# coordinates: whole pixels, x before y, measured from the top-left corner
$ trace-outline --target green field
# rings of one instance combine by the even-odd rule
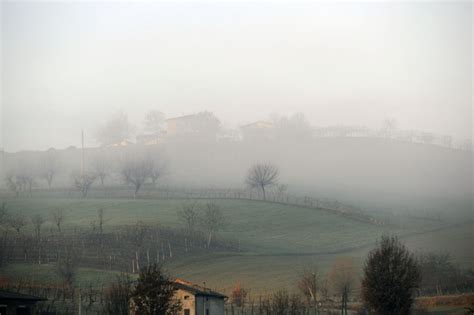
[[[473,238],[472,222],[455,225],[450,225],[439,222],[426,221],[414,222],[408,227],[387,226],[365,223],[322,210],[258,201],[228,199],[211,200],[221,206],[226,222],[219,234],[219,238],[239,242],[241,250],[232,252],[213,252],[205,251],[187,255],[178,255],[167,262],[166,267],[173,275],[185,278],[198,283],[206,282],[208,286],[227,292],[236,282],[240,282],[255,294],[269,292],[281,287],[294,291],[299,272],[307,265],[316,265],[323,271],[327,270],[336,257],[351,256],[360,268],[367,253],[382,234],[390,233],[399,235],[411,249],[427,251],[446,251],[451,253],[455,261],[465,266],[472,266],[473,256],[471,246]],[[107,222],[104,231],[112,231],[116,226],[132,225],[139,221],[149,224],[158,224],[165,227],[180,228],[177,212],[184,202],[191,202],[183,199],[115,199],[93,198],[88,199],[70,198],[51,198],[39,195],[31,198],[3,198],[11,213],[18,213],[30,217],[38,213],[48,217],[52,209],[62,208],[65,214],[64,229],[90,229],[90,222],[96,219],[98,208],[105,209]],[[54,279],[52,266],[40,266],[16,265],[4,267],[0,274],[12,277],[29,277],[42,281],[46,279]],[[82,268],[77,276],[80,284],[94,278],[94,270]],[[107,283],[115,276],[114,272],[97,271],[96,283]],[[42,228],[47,231],[55,227],[49,222]],[[210,200],[198,200],[203,205]]]

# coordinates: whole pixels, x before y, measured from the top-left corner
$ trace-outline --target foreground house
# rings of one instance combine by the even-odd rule
[[[46,299],[44,298],[23,294],[6,291],[0,290],[0,315],[24,315],[35,314],[35,304],[39,301],[45,301]]]
[[[181,279],[176,279],[175,282],[177,289],[176,296],[181,302],[182,307],[181,311],[181,315],[224,315],[224,303],[227,298],[227,296],[217,292]]]
[[[177,288],[176,296],[181,302],[182,306],[181,315],[224,315],[224,304],[227,296],[209,289],[186,281],[181,279],[176,279],[175,282]]]
[[[227,296],[217,292],[181,279],[176,279],[174,282],[176,289],[174,297],[181,302],[181,311],[177,314],[182,315],[224,315],[225,311],[224,306]],[[139,315],[134,306],[133,300],[131,302],[130,307],[130,315]]]

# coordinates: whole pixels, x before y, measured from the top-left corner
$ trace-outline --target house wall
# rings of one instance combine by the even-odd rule
[[[209,310],[208,314],[211,315],[224,315],[224,299],[220,298],[212,297],[200,296],[196,296],[196,315],[207,315],[206,311],[207,309]]]
[[[175,292],[175,297],[180,300],[182,306],[181,311],[177,314],[184,315],[186,309],[189,309],[189,315],[224,315],[224,299],[222,298],[211,297],[201,296],[196,296],[189,292],[181,289],[180,289]],[[135,315],[137,314],[132,301],[130,306],[130,314]],[[208,314],[205,310],[209,310]]]
[[[170,121],[166,121],[166,131],[168,136],[171,136],[176,135],[177,131],[177,121],[175,120],[168,120]]]
[[[179,312],[180,315],[184,315],[186,309],[189,309],[189,315],[196,315],[196,300],[194,295],[189,292],[180,289],[175,293],[175,297],[179,299],[181,301],[182,307],[180,314]]]

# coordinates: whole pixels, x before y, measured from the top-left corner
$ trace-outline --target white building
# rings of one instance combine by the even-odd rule
[[[204,287],[180,279],[176,279],[175,282],[177,288],[176,297],[181,301],[182,307],[180,315],[224,315],[224,304],[227,296]]]

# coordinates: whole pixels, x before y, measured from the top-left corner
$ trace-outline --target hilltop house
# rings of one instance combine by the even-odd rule
[[[35,304],[40,301],[45,301],[46,299],[44,298],[23,294],[1,290],[0,291],[0,315],[6,315],[35,314]]]
[[[156,145],[164,143],[164,138],[162,134],[140,134],[142,135],[137,135],[136,140],[137,144],[150,145]]]
[[[194,127],[193,125],[197,118],[195,114],[190,114],[192,115],[188,115],[167,119],[165,120],[166,126],[166,130],[167,136],[173,136],[195,132]]]
[[[128,146],[134,144],[133,142],[127,139],[125,139],[121,141],[115,143],[107,144],[106,147],[123,147]]]
[[[258,121],[241,126],[240,129],[244,139],[247,140],[253,140],[257,139],[261,140],[263,139],[267,140],[272,138],[272,133],[274,130],[275,125],[271,122],[265,121]]]
[[[199,135],[199,137],[208,137],[215,138],[217,133],[221,127],[220,122],[212,113],[208,112],[198,112],[200,113],[183,116],[172,118],[165,120],[166,126],[166,136],[169,137],[182,136]]]

